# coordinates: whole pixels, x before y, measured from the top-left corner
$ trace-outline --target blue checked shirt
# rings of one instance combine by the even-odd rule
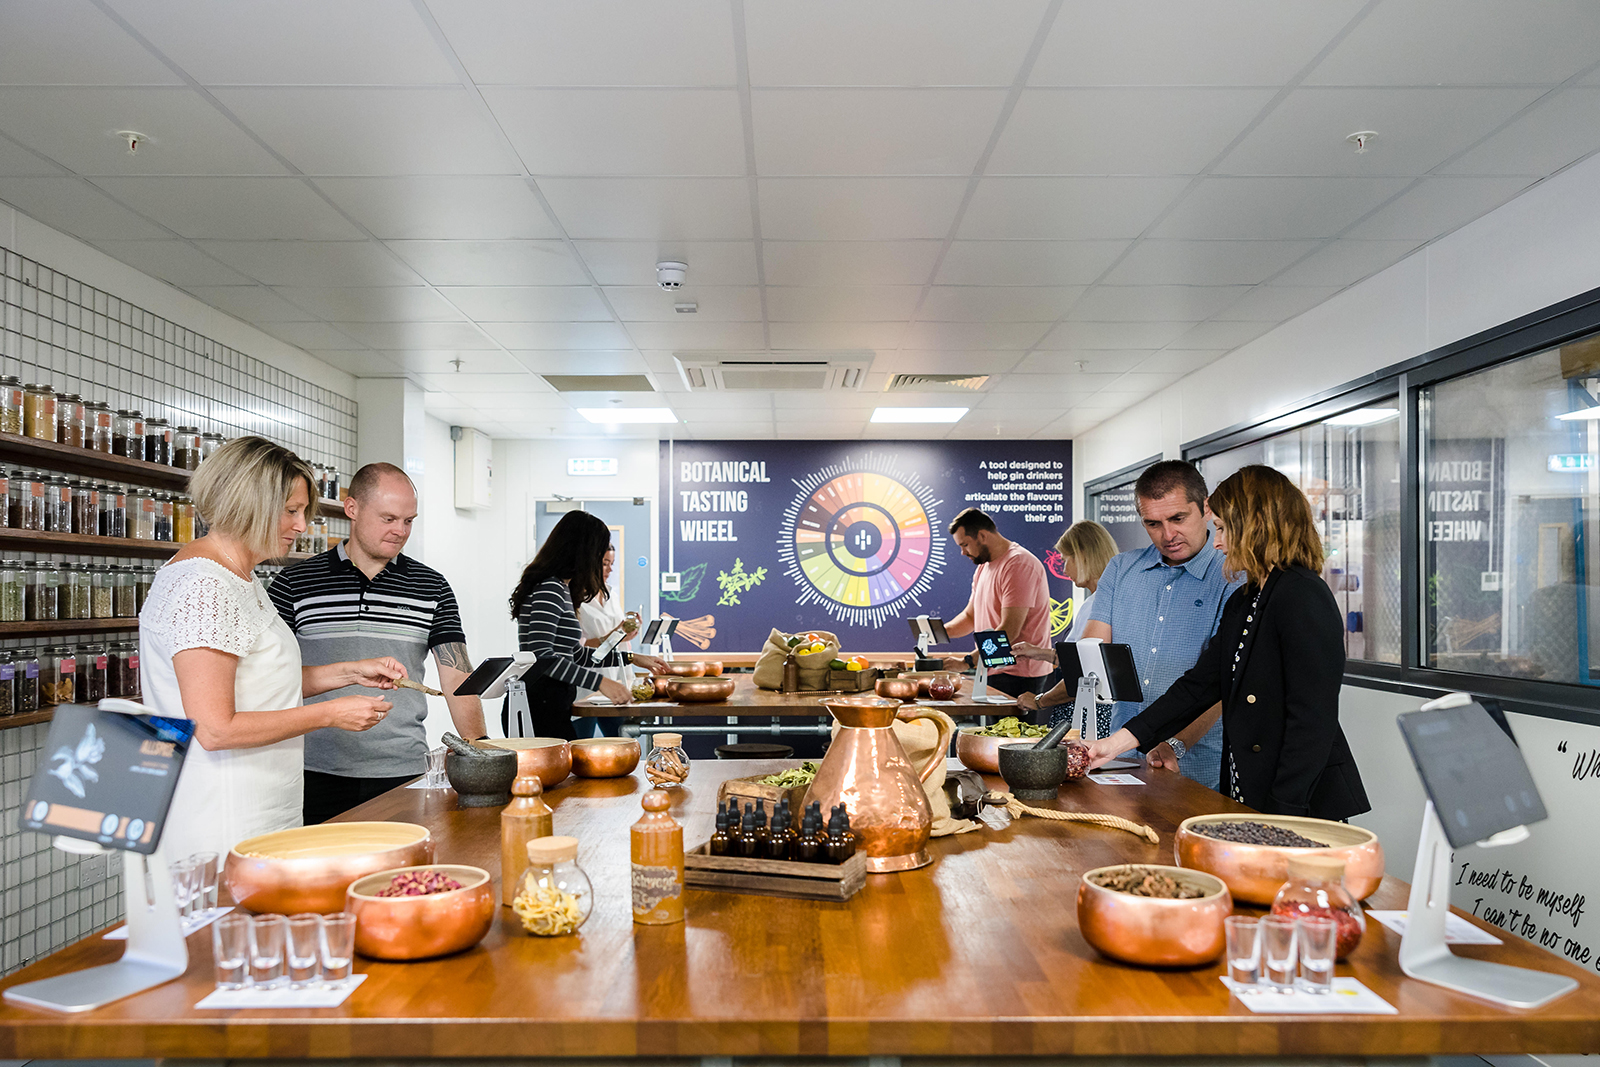
[[[1217,628],[1225,601],[1243,580],[1229,582],[1224,574],[1224,559],[1208,540],[1204,549],[1179,567],[1166,564],[1155,545],[1115,556],[1099,580],[1089,618],[1109,625],[1114,643],[1130,644],[1146,702],[1117,702],[1112,717],[1112,730],[1120,728],[1168,689],[1195,662]],[[1222,724],[1220,720],[1179,760],[1182,774],[1209,788],[1218,788],[1222,758]]]

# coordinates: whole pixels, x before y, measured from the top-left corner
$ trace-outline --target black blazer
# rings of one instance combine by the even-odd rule
[[[1227,600],[1217,631],[1195,665],[1127,725],[1145,752],[1189,725],[1213,704],[1221,701],[1225,751],[1233,755],[1245,804],[1265,813],[1343,819],[1371,810],[1357,767],[1338,722],[1338,702],[1344,666],[1344,625],[1336,599],[1318,574],[1303,566],[1274,570],[1263,588],[1259,608],[1251,611],[1257,587],[1244,585]],[[1224,759],[1220,789],[1228,793],[1228,765]],[[1233,662],[1243,637],[1244,647],[1237,674]]]

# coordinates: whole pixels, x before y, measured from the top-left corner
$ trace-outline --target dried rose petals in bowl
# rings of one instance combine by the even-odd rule
[[[389,897],[420,896],[453,891],[463,888],[461,883],[439,870],[405,871],[395,875],[388,886],[378,891],[377,897]]]

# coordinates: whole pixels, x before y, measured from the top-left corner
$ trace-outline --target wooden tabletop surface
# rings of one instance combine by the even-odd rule
[[[1161,835],[1159,846],[1119,831],[989,813],[992,828],[933,841],[934,865],[909,873],[869,876],[866,888],[845,903],[688,891],[686,924],[636,927],[629,911],[628,827],[639,816],[643,777],[569,781],[548,791],[557,833],[574,835],[598,896],[593,916],[576,937],[525,937],[506,908],[482,945],[452,957],[412,964],[356,960],[367,979],[340,1009],[200,1012],[193,1007],[213,986],[209,932],[192,936],[187,976],[93,1012],[70,1016],[0,1004],[0,1058],[176,1057],[235,1058],[926,1055],[931,1056],[1128,1055],[1255,1056],[1577,1052],[1600,1048],[1600,979],[1513,937],[1504,946],[1457,948],[1467,955],[1573,974],[1579,990],[1536,1012],[1504,1009],[1402,977],[1396,959],[1399,938],[1374,921],[1341,975],[1353,975],[1398,1008],[1398,1016],[1253,1016],[1219,983],[1220,965],[1171,972],[1134,968],[1102,958],[1079,936],[1074,893],[1080,872],[1115,861],[1170,862],[1175,825],[1187,815],[1240,808],[1170,772],[1142,772],[1143,786],[1069,785],[1055,803],[1064,808],[1115,813],[1153,825]],[[453,792],[398,789],[346,816],[417,821],[434,833],[439,860],[499,869],[499,811],[457,808]],[[709,836],[718,781],[778,765],[699,761],[672,805],[692,845]],[[111,960],[122,948],[95,935],[4,980],[5,986]],[[1386,879],[1370,906],[1404,908],[1406,885]]]
[[[574,714],[598,717],[681,716],[825,716],[829,714],[820,702],[826,699],[855,695],[873,695],[870,689],[863,694],[836,692],[814,692],[784,693],[756,688],[752,675],[731,675],[735,685],[734,694],[727,701],[711,703],[681,703],[660,700],[631,703],[627,705],[597,704],[587,699],[576,702]],[[976,704],[971,697],[972,678],[962,676],[955,700],[944,702],[923,700],[917,703],[939,708],[952,715],[983,714],[1001,716],[1016,714],[1015,702],[1007,697],[1004,703]],[[991,689],[991,693],[997,697],[1004,696]]]
[[[755,666],[761,654],[757,652],[704,651],[691,649],[675,651],[673,657],[675,662],[717,661],[722,663],[725,669],[749,669]],[[900,666],[914,661],[915,653],[911,651],[883,652],[845,653],[845,659],[854,654],[865,656],[871,665],[877,667]]]

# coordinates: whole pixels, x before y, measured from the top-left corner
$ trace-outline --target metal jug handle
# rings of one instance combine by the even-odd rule
[[[897,711],[896,718],[904,722],[926,719],[933,721],[938,731],[938,738],[933,752],[923,767],[918,772],[919,781],[925,784],[932,775],[935,769],[940,766],[947,757],[951,741],[955,732],[955,725],[953,720],[947,713],[935,708],[907,705]]]

